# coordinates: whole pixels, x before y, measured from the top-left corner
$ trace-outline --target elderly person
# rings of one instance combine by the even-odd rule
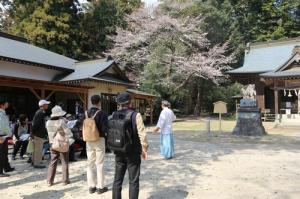
[[[19,119],[15,125],[14,128],[13,132],[14,136],[13,135],[14,143],[14,148],[12,158],[14,161],[16,158],[16,156],[19,150],[21,149],[20,156],[21,159],[25,159],[23,157],[26,151],[28,143],[29,137],[29,136],[28,117],[26,115],[22,114],[19,117]]]
[[[40,100],[38,104],[40,108],[35,114],[32,123],[32,134],[34,146],[33,159],[33,167],[41,169],[46,167],[42,164],[43,146],[45,141],[47,137],[46,120],[46,111],[48,110],[50,102],[45,100]]]
[[[174,144],[173,135],[172,124],[176,117],[173,112],[170,108],[171,104],[167,101],[163,100],[161,105],[162,109],[156,128],[152,131],[155,133],[161,132],[160,137],[160,154],[166,159],[171,159],[174,155]]]
[[[5,173],[9,172],[14,171],[14,168],[11,167],[8,160],[8,147],[7,138],[10,137],[11,137],[11,129],[10,129],[8,116],[6,114],[5,110],[8,106],[8,102],[5,99],[1,98],[0,99],[0,177],[8,177],[9,175]]]
[[[69,156],[68,152],[62,152],[56,151],[52,149],[52,145],[54,140],[54,138],[57,134],[58,133],[69,141],[69,145],[71,145],[74,141],[72,137],[72,133],[71,131],[67,126],[66,120],[62,117],[67,114],[65,113],[60,106],[55,106],[52,110],[51,119],[47,121],[46,126],[48,132],[48,136],[50,145],[51,159],[48,169],[48,175],[47,180],[48,186],[52,186],[54,182],[58,160],[60,158],[62,165],[63,181],[64,185],[66,185],[70,183],[69,176]]]

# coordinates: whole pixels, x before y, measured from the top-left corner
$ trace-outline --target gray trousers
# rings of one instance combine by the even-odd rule
[[[69,156],[68,152],[66,153],[62,153],[55,151],[51,150],[51,160],[48,169],[48,173],[47,182],[49,183],[53,183],[55,177],[58,160],[59,159],[60,159],[62,164],[62,168],[63,182],[65,183],[69,182]]]

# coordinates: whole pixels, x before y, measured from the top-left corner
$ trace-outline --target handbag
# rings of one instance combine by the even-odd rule
[[[58,131],[57,131],[55,136],[54,136],[52,144],[51,149],[58,152],[65,153],[69,151],[69,142],[68,138],[67,138]]]
[[[30,154],[34,152],[34,144],[32,139],[30,139],[28,143],[28,145],[26,151],[29,155]]]

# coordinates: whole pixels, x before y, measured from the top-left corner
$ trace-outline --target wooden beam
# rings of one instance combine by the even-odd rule
[[[53,89],[48,96],[47,95],[46,100],[50,100],[49,99],[55,92]]]
[[[32,88],[29,88],[29,89],[38,99],[39,100],[43,99],[40,97],[42,96],[39,96],[37,92]]]
[[[86,103],[85,102],[84,96],[81,96],[81,93],[77,93],[78,96],[82,103]]]
[[[73,86],[67,85],[60,83],[48,82],[36,80],[30,80],[17,78],[9,77],[2,77],[1,75],[0,82],[0,86],[15,87],[19,88],[23,88],[41,89],[59,91],[73,93],[78,93],[78,92],[82,93],[86,92],[87,93],[90,87],[78,86]]]

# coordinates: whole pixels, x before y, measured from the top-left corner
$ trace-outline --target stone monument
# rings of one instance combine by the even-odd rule
[[[261,120],[261,112],[260,108],[258,108],[255,97],[256,97],[255,85],[253,84],[249,84],[246,89],[241,90],[243,98],[241,99],[240,103],[240,107],[237,111],[237,123],[233,131],[233,134],[236,135],[258,136],[266,135],[266,133]]]

